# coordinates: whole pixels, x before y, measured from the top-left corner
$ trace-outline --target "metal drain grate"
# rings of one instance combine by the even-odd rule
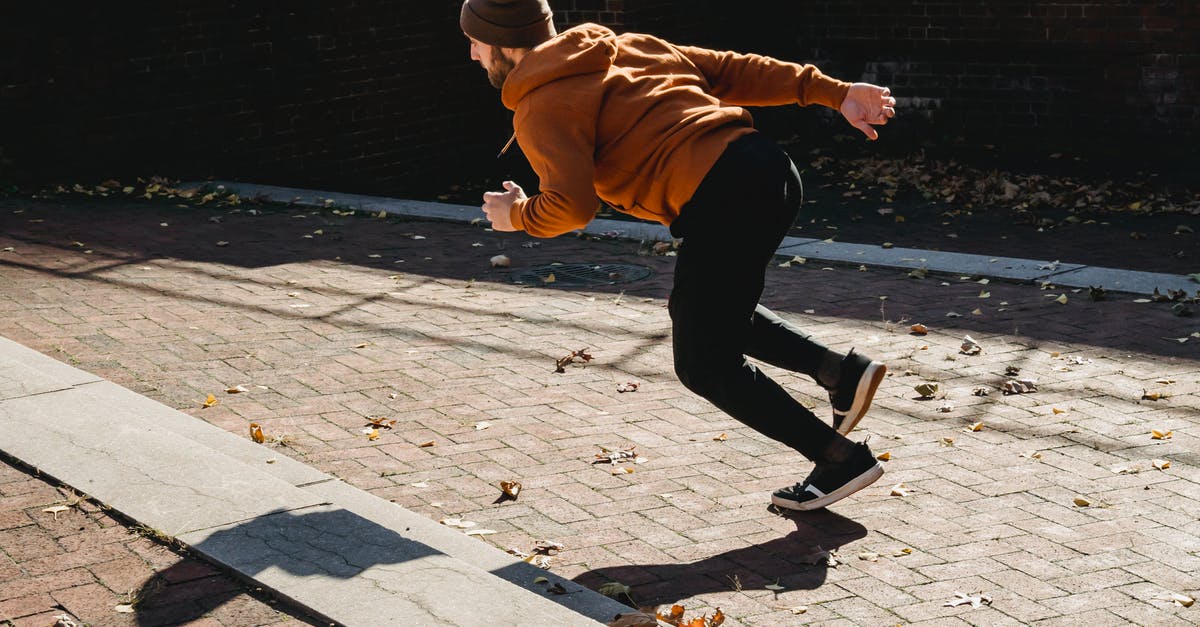
[[[648,267],[625,264],[554,264],[514,271],[511,278],[514,283],[541,286],[580,287],[626,283],[643,279],[651,275],[653,271]]]

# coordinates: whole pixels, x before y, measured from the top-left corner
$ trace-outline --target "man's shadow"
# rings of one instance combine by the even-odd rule
[[[619,598],[625,603],[635,602],[639,606],[666,605],[701,594],[722,591],[761,589],[768,585],[777,584],[789,590],[818,588],[825,583],[830,560],[830,554],[846,544],[867,536],[867,529],[857,522],[825,509],[808,512],[789,512],[783,515],[796,524],[796,530],[783,537],[761,544],[736,549],[687,564],[659,564],[606,567],[592,570],[577,576],[573,581],[595,590],[605,583],[615,581],[633,588],[632,598]]]

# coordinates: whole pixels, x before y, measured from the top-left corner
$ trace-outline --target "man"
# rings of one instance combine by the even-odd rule
[[[895,102],[888,89],[862,83],[850,84],[823,75],[817,68],[763,57],[679,46],[642,33],[617,35],[605,27],[588,23],[557,34],[547,0],[465,0],[459,23],[470,41],[471,58],[483,66],[506,107],[514,111],[515,136],[540,179],[540,193],[530,197],[512,181],[503,182],[504,192],[485,192],[483,210],[495,229],[551,237],[586,226],[603,200],[619,211],[668,225],[674,238],[682,238],[669,302],[676,373],[685,386],[750,427],[797,450],[816,464],[805,480],[773,493],[772,503],[785,509],[808,510],[824,507],[875,482],[884,472],[866,445],[845,438],[866,412],[887,367],[853,352],[845,355],[829,350],[759,304],[766,267],[798,214],[802,193],[798,172],[784,151],[756,132],[743,105],[821,104],[836,109],[871,140],[878,138],[874,127],[894,116]],[[746,360],[746,356],[810,376],[829,392],[834,415],[831,428]]]

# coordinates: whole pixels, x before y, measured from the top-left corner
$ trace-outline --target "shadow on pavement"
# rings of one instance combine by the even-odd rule
[[[787,590],[810,590],[818,588],[826,582],[831,555],[840,547],[865,537],[868,529],[857,522],[828,510],[823,509],[811,512],[788,513],[784,516],[796,524],[796,530],[780,538],[763,543],[731,550],[694,562],[683,564],[658,564],[619,566],[594,569],[576,577],[573,581],[595,590],[605,583],[615,581],[632,587],[633,600],[642,606],[669,605],[685,599],[708,593],[764,589],[767,585],[777,584]]]

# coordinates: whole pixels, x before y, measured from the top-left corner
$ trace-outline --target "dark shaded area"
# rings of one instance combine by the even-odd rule
[[[859,523],[826,509],[809,512],[789,513],[787,517],[795,522],[797,529],[783,537],[763,543],[729,551],[694,562],[683,564],[649,564],[598,568],[578,576],[573,580],[595,590],[608,581],[617,581],[634,588],[637,595],[632,599],[642,606],[669,605],[683,599],[706,593],[743,589],[758,590],[770,584],[777,584],[787,589],[816,589],[825,583],[832,557],[836,565],[838,548],[867,536],[867,529]]]

